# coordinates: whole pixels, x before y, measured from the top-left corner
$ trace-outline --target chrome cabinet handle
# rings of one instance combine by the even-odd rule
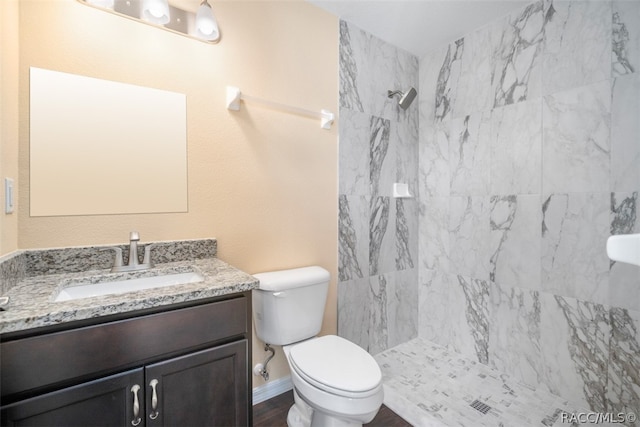
[[[159,413],[157,410],[158,401],[157,390],[156,388],[158,384],[158,380],[156,379],[152,379],[149,384],[152,389],[152,397],[151,399],[152,411],[149,415],[150,419],[154,420],[158,417]]]
[[[141,419],[139,416],[140,408],[138,396],[138,391],[140,390],[140,386],[136,384],[132,386],[130,391],[133,393],[133,419],[130,423],[134,426],[140,425]]]

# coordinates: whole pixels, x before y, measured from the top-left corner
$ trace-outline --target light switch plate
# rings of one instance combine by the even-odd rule
[[[5,214],[9,214],[14,212],[14,180],[10,178],[5,178]]]

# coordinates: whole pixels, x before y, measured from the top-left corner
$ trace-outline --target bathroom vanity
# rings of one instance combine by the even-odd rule
[[[23,278],[7,292],[11,301],[5,312],[0,312],[0,338],[1,426],[89,426],[210,426],[251,425],[251,378],[250,374],[251,334],[251,290],[259,284],[255,278],[234,268],[214,257],[164,262],[147,275],[174,269],[196,271],[204,277],[201,282],[56,302],[55,297],[63,287],[87,277],[87,272],[46,274]],[[169,253],[175,258],[176,251],[158,248],[158,259]],[[113,279],[113,274],[98,275]]]

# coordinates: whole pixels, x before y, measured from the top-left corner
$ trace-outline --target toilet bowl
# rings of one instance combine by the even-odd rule
[[[283,348],[291,369],[292,382],[298,397],[311,408],[303,407],[298,400],[294,406],[299,406],[298,411],[302,415],[299,422],[292,421],[292,410],[288,419],[290,427],[305,426],[360,426],[371,421],[377,413],[383,401],[383,392],[380,369],[374,359],[360,347],[338,336],[327,335],[292,345]],[[310,415],[310,419],[303,419]]]
[[[372,421],[383,402],[383,392],[381,371],[374,358],[363,349],[347,340],[334,335],[315,337],[320,331],[329,281],[329,271],[315,266],[253,275],[260,280],[259,289],[253,290],[253,310],[257,336],[267,344],[282,345],[291,371],[295,402],[288,414],[287,422],[290,427],[355,427]]]

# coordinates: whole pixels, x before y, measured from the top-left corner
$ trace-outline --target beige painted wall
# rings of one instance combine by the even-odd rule
[[[18,13],[18,0],[0,0],[0,7],[0,255],[15,251],[18,247],[18,213],[4,214],[4,177],[14,178],[15,184],[14,193],[17,192],[18,178],[18,59],[19,52]]]
[[[320,129],[319,121],[277,111],[254,104],[245,104],[239,112],[229,112],[225,106],[225,85],[237,85],[248,95],[316,110],[327,109],[337,112],[338,84],[338,19],[303,1],[218,1],[213,4],[224,37],[218,46],[205,44],[82,5],[75,0],[20,0],[20,182],[19,245],[20,249],[126,242],[130,230],[139,230],[142,241],[217,237],[220,258],[250,273],[315,264],[328,268],[333,276],[322,333],[336,332],[337,218],[337,125],[330,131]],[[29,218],[29,98],[28,73],[31,66],[173,91],[187,94],[188,178],[189,213],[183,214],[111,215]],[[288,372],[281,351],[270,369],[272,380]],[[254,364],[263,360],[262,344],[254,339]],[[262,379],[254,376],[254,386],[262,384]],[[132,182],[135,191],[145,191]]]

